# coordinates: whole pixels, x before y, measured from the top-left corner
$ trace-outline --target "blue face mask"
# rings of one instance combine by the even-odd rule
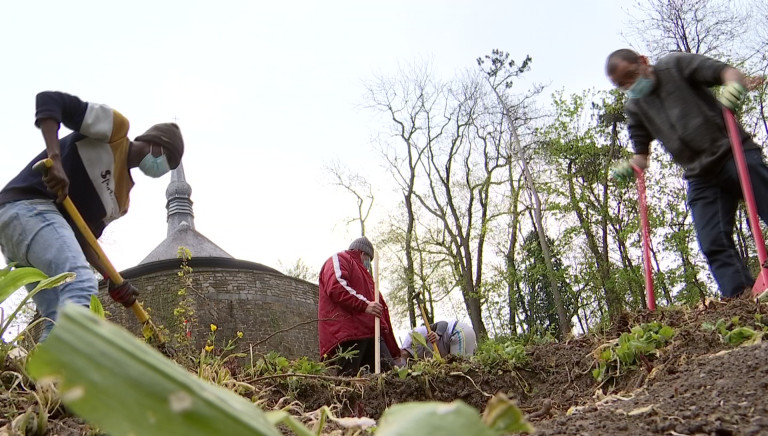
[[[372,272],[371,263],[370,259],[367,259],[367,258],[363,260],[363,263],[366,269],[370,272]]]
[[[139,164],[139,169],[146,175],[150,177],[156,178],[160,177],[171,170],[167,160],[167,159],[164,153],[157,157],[153,156],[150,147],[150,151],[142,160]]]
[[[644,77],[638,77],[632,85],[626,92],[629,99],[640,98],[647,96],[652,90],[654,86],[654,80],[650,78]]]

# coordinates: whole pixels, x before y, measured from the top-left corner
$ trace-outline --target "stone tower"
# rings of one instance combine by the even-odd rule
[[[167,237],[136,266],[120,273],[140,290],[139,301],[148,309],[152,320],[176,332],[185,327],[180,324],[180,317],[174,314],[182,298],[178,293],[183,285],[179,276],[181,260],[178,256],[180,246],[192,253],[188,265],[193,271],[185,276],[190,281],[186,291],[196,322],[187,324],[191,339],[200,347],[204,345],[212,324],[217,325],[217,342],[225,343],[239,332],[243,332],[243,338],[239,340],[241,350],[249,350],[252,344],[255,352],[277,351],[288,357],[310,356],[318,358],[317,323],[308,322],[317,318],[318,290],[317,285],[285,275],[274,269],[258,263],[236,259],[196,230],[191,197],[192,189],[185,177],[183,165],[171,172],[171,181],[166,191],[167,203]],[[99,296],[111,315],[110,319],[139,334],[140,327],[132,313],[112,301],[103,285]],[[286,329],[263,342],[271,334]],[[258,237],[244,232],[243,237]]]

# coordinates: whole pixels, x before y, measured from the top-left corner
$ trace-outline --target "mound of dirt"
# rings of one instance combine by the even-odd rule
[[[518,403],[540,435],[768,435],[768,404],[764,401],[768,390],[768,341],[746,346],[730,346],[717,331],[702,328],[704,322],[714,326],[718,321],[730,330],[741,325],[761,332],[765,321],[768,325],[768,305],[745,301],[714,302],[696,309],[666,309],[625,315],[621,325],[602,335],[589,334],[564,342],[529,347],[526,351],[529,363],[519,368],[492,369],[464,359],[451,359],[443,363],[424,361],[406,371],[350,379],[325,376],[290,377],[272,376],[252,381],[254,389],[248,396],[263,409],[284,408],[299,416],[328,405],[337,416],[365,416],[378,419],[386,408],[397,403],[428,400],[449,401],[460,399],[482,411],[492,394],[503,392]],[[600,383],[591,374],[596,367],[595,350],[635,326],[655,321],[674,328],[674,337],[653,357]],[[64,413],[53,413],[47,434],[75,435],[92,433],[82,422]],[[11,397],[0,395],[0,428],[9,425],[12,419],[32,404],[16,404]],[[14,381],[1,380],[7,386]]]
[[[696,309],[666,309],[627,315],[625,331],[636,325],[657,321],[674,328],[675,335],[659,354],[638,367],[600,383],[591,374],[597,363],[592,352],[601,345],[619,336],[623,331],[615,330],[603,336],[587,335],[565,342],[530,347],[527,351],[530,363],[522,369],[490,371],[466,360],[457,359],[402,377],[393,372],[361,382],[348,383],[306,379],[298,390],[290,388],[286,381],[276,381],[259,388],[272,391],[273,398],[264,404],[276,405],[275,400],[289,397],[301,403],[305,410],[313,410],[324,405],[336,404],[341,415],[378,418],[386,407],[396,403],[427,400],[448,401],[460,399],[481,410],[494,393],[503,392],[516,400],[541,435],[768,435],[768,404],[764,401],[768,391],[768,343],[737,347],[726,344],[717,332],[701,328],[704,323],[716,324],[719,319],[731,326],[734,321],[760,331],[755,315],[761,316],[768,310],[768,305],[745,301],[726,303],[714,302]]]

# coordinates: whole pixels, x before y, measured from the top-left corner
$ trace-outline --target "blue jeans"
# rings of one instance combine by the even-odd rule
[[[702,251],[706,258],[723,297],[736,297],[747,288],[751,288],[755,281],[737,250],[733,238],[736,211],[739,201],[743,198],[735,160],[730,158],[716,176],[709,178],[697,178],[688,181],[688,203],[691,209],[698,240]],[[745,156],[759,216],[764,222],[768,223],[768,169],[762,159],[761,150],[746,150]]]
[[[53,323],[56,319],[59,306],[67,302],[88,306],[92,295],[96,294],[98,290],[97,280],[76,238],[73,230],[52,201],[39,199],[12,202],[0,206],[0,246],[8,262],[17,262],[17,266],[31,266],[39,269],[50,277],[65,272],[74,272],[76,276],[75,280],[57,287],[44,290],[32,297],[41,316],[48,319],[43,321],[43,330],[40,341],[45,339],[53,327]],[[27,285],[28,290],[34,289],[36,283]]]

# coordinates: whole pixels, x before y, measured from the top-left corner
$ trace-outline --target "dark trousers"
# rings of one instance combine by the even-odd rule
[[[337,352],[350,350],[351,349],[359,352],[355,355],[348,359],[341,359],[336,364],[340,366],[339,374],[346,376],[356,376],[362,368],[366,367],[370,373],[374,373],[375,363],[375,345],[374,338],[365,338],[363,339],[341,342],[337,348]],[[390,353],[382,339],[380,347],[381,371],[389,371],[392,367],[393,360]]]
[[[739,254],[734,243],[733,234],[736,212],[739,202],[743,197],[735,160],[730,158],[716,176],[709,178],[696,178],[688,181],[688,203],[691,209],[698,240],[702,251],[706,258],[723,297],[736,297],[747,288],[751,288],[755,281]],[[768,167],[763,163],[761,150],[746,150],[745,156],[759,216],[764,222],[768,223]]]

